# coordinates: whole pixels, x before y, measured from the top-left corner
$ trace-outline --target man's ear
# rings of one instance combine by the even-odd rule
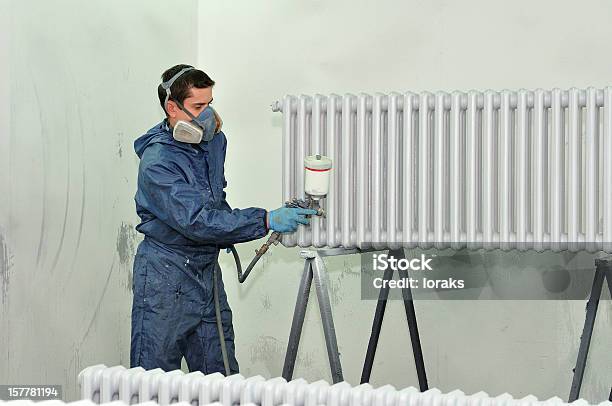
[[[169,117],[171,118],[175,118],[177,114],[178,110],[178,106],[177,105],[174,101],[170,100],[168,100],[168,102],[166,104],[166,111]]]

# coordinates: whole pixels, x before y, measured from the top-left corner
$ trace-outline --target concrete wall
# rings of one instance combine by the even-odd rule
[[[127,2],[116,0],[92,2],[63,0],[59,1],[11,1],[8,12],[0,12],[1,18],[11,20],[10,38],[1,34],[0,109],[0,383],[30,384],[41,383],[64,385],[65,399],[77,399],[76,375],[83,367],[96,363],[129,365],[131,290],[131,270],[134,250],[139,239],[133,227],[137,219],[133,200],[138,160],[132,149],[132,141],[162,117],[155,93],[160,74],[167,67],[179,62],[196,63],[196,2],[191,0],[176,4],[146,1]],[[5,72],[10,68],[10,82]]]
[[[606,86],[611,84],[612,54],[610,48],[612,4],[604,1],[569,2],[545,1],[391,1],[373,2],[325,1],[288,2],[279,0],[254,3],[245,1],[200,4],[199,65],[216,80],[215,104],[222,116],[229,142],[226,168],[229,201],[235,208],[254,205],[277,208],[281,202],[281,115],[270,111],[270,103],[286,94],[398,91]],[[430,386],[446,391],[458,388],[468,392],[510,393],[516,396],[531,394],[543,398],[568,395],[583,321],[584,301],[426,301],[415,303]],[[226,286],[234,310],[238,357],[244,374],[280,375],[302,264],[297,249],[274,248],[266,256],[245,285],[238,285],[229,256],[223,256]],[[341,257],[328,259],[335,319],[346,380],[358,383],[375,303],[360,300],[358,257]],[[389,305],[371,381],[377,385],[390,383],[400,387],[417,384],[403,309],[398,302]],[[544,270],[586,268],[593,262],[589,256],[561,254],[498,254],[460,253],[448,258],[447,267],[458,267],[493,278],[509,268],[516,273],[529,266],[541,284]],[[607,398],[612,380],[612,302],[601,303],[581,396],[595,403]],[[295,375],[311,380],[330,378],[315,298],[311,300]],[[260,242],[240,246],[241,254],[248,259]]]

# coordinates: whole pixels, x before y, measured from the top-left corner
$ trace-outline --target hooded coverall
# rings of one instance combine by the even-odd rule
[[[136,208],[141,222],[135,229],[144,235],[144,240],[139,244],[134,262],[132,321],[130,363],[132,367],[140,366],[146,369],[161,368],[166,371],[180,369],[183,355],[191,372],[200,371],[206,374],[217,372],[225,373],[216,321],[213,294],[213,275],[220,247],[261,238],[268,233],[265,221],[266,210],[259,208],[231,209],[226,200],[224,169],[227,141],[223,132],[219,132],[211,141],[198,144],[188,144],[174,140],[166,119],[134,142],[134,148],[140,160],[137,192],[135,196]],[[232,315],[219,271],[218,278],[220,307],[231,374],[240,370],[235,355]]]

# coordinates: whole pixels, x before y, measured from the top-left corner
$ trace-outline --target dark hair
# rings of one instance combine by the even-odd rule
[[[170,89],[171,93],[170,100],[177,101],[182,104],[186,98],[190,96],[190,90],[192,87],[199,88],[205,88],[212,87],[215,83],[206,73],[198,69],[194,69],[183,73],[180,77],[175,80]],[[183,69],[192,66],[183,64],[179,64],[167,69],[161,76],[163,82],[169,81],[172,77]],[[160,84],[158,87],[158,95],[162,109],[166,112],[164,104],[166,96],[166,92]]]

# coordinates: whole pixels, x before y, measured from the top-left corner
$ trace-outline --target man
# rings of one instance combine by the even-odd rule
[[[219,249],[230,245],[263,237],[270,231],[294,232],[300,224],[309,224],[306,215],[315,214],[314,210],[280,208],[269,213],[261,208],[231,209],[226,200],[224,168],[227,140],[221,129],[221,119],[211,106],[213,99],[212,90],[215,83],[207,74],[188,65],[177,65],[164,72],[158,91],[160,103],[167,117],[134,142],[135,150],[140,159],[137,192],[135,198],[137,212],[142,222],[135,228],[145,236],[138,248],[134,263],[131,350],[130,359],[131,367],[141,366],[146,369],[161,368],[166,371],[180,369],[183,355],[190,371],[201,371],[206,374],[217,372],[227,373],[223,360],[214,302],[213,281],[217,280],[219,304],[230,374],[240,371],[235,356],[232,315],[220,276],[215,274]]]

